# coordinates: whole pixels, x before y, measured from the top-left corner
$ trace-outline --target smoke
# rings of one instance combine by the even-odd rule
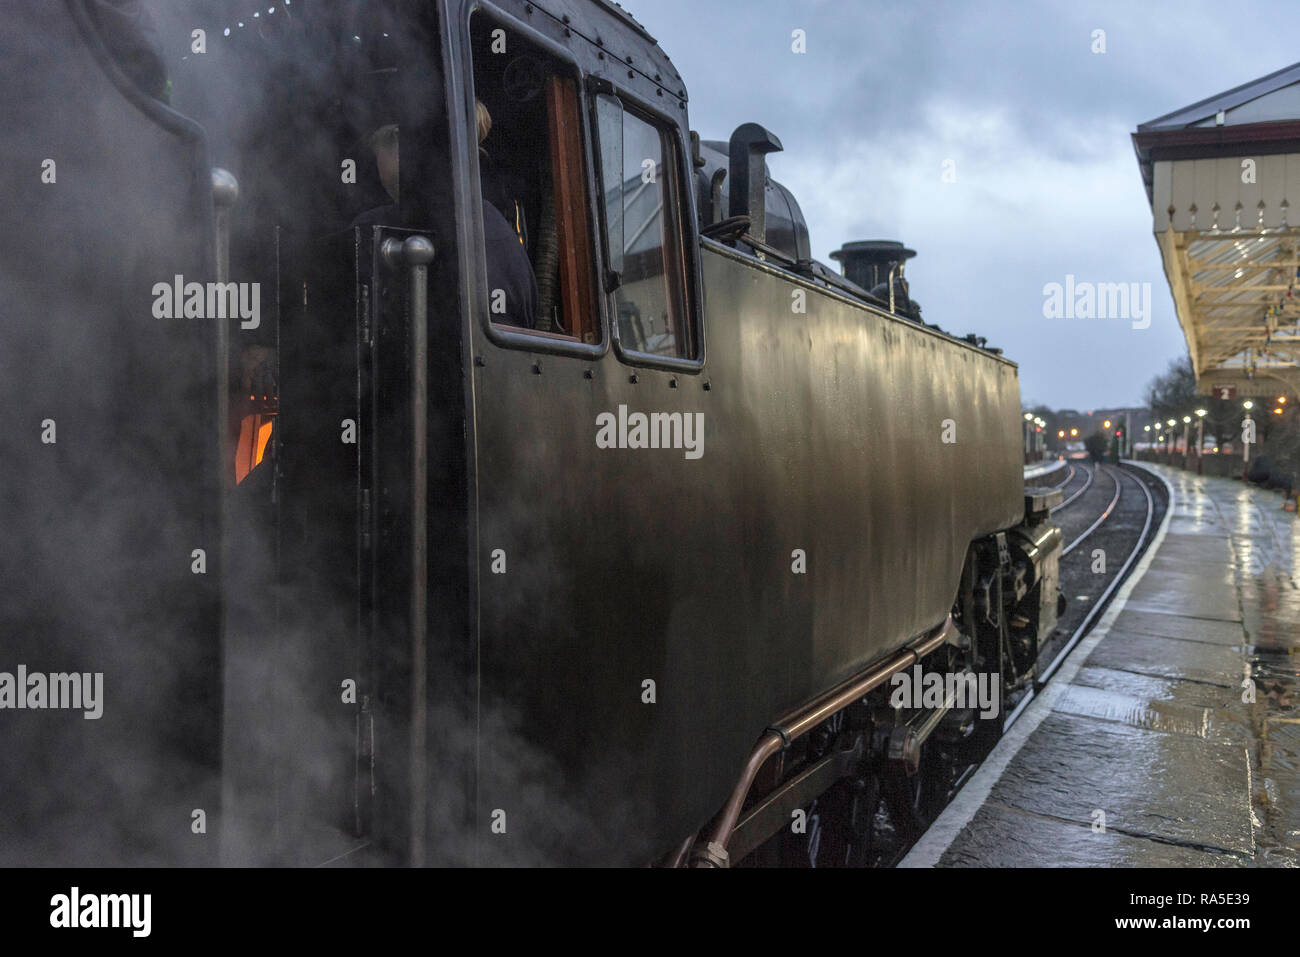
[[[223,554],[216,409],[218,324],[209,318],[155,318],[152,289],[159,282],[216,280],[208,170],[217,165],[234,172],[242,191],[232,219],[230,281],[260,285],[262,322],[256,330],[229,323],[231,370],[248,345],[278,346],[276,331],[321,319],[283,280],[307,274],[314,242],[345,229],[358,213],[387,202],[363,139],[411,92],[394,85],[393,62],[415,63],[406,75],[431,75],[420,36],[402,34],[371,4],[364,40],[352,41],[352,13],[299,1],[269,13],[246,3],[80,0],[18,6],[0,39],[0,205],[7,217],[0,235],[0,397],[6,414],[0,432],[0,670],[104,672],[102,720],[87,722],[80,711],[0,711],[0,865],[355,864],[401,861],[408,809],[406,683],[400,682],[408,631],[382,608],[369,629],[355,601],[355,541],[341,540],[322,505],[347,501],[355,490],[303,472],[312,459],[270,461],[229,496]],[[644,808],[620,793],[616,774],[561,767],[550,755],[544,735],[507,702],[475,699],[448,678],[430,698],[428,779],[429,863],[504,865],[649,854],[627,837]],[[306,406],[330,391],[300,385],[339,357],[328,352],[282,373],[302,427],[281,442],[317,442]],[[430,642],[439,656],[470,621],[463,597]],[[326,344],[356,348],[350,299]],[[381,592],[400,595],[401,569],[383,569]],[[322,404],[317,427],[337,439],[337,416]],[[449,602],[459,586],[445,585],[435,595]],[[347,159],[356,163],[355,183],[343,175]],[[546,590],[539,579],[518,600]]]

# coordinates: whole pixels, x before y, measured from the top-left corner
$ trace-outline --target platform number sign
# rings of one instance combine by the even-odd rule
[[[1237,390],[1235,386],[1216,386],[1214,390],[1216,398],[1220,400],[1231,400],[1236,398]]]

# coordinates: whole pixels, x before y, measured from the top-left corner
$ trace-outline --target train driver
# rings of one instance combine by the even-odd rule
[[[493,204],[484,199],[481,203],[484,228],[485,250],[489,296],[499,302],[498,290],[504,293],[504,314],[494,312],[492,318],[495,323],[535,329],[538,305],[538,293],[535,275],[519,236]],[[363,214],[353,221],[353,226],[379,225],[395,219],[399,192],[399,138],[397,125],[388,125],[376,130],[370,138],[382,184],[395,203]],[[476,124],[480,148],[491,129],[491,116],[482,102],[476,100]]]

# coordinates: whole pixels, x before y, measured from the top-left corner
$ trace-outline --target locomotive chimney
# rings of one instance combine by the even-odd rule
[[[869,291],[888,281],[892,268],[896,275],[903,262],[917,255],[915,251],[904,247],[901,242],[881,240],[848,243],[830,254],[832,259],[841,263],[844,276],[863,289]]]

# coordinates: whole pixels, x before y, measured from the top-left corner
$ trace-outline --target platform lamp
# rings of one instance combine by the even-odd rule
[[[1168,432],[1168,439],[1167,448],[1170,458],[1169,464],[1173,465],[1173,456],[1176,451],[1176,438],[1175,429],[1177,422],[1172,418],[1167,420],[1166,424]]]
[[[1248,473],[1248,467],[1251,443],[1246,441],[1245,437],[1247,430],[1243,424],[1243,480]],[[1248,422],[1252,421],[1251,411],[1253,408],[1254,402],[1248,399],[1243,402],[1242,404],[1245,411],[1244,422]]]
[[[1197,434],[1198,438],[1197,451],[1197,474],[1203,474],[1203,430],[1204,418],[1207,414],[1208,410],[1199,407],[1196,411],[1198,429]]]

